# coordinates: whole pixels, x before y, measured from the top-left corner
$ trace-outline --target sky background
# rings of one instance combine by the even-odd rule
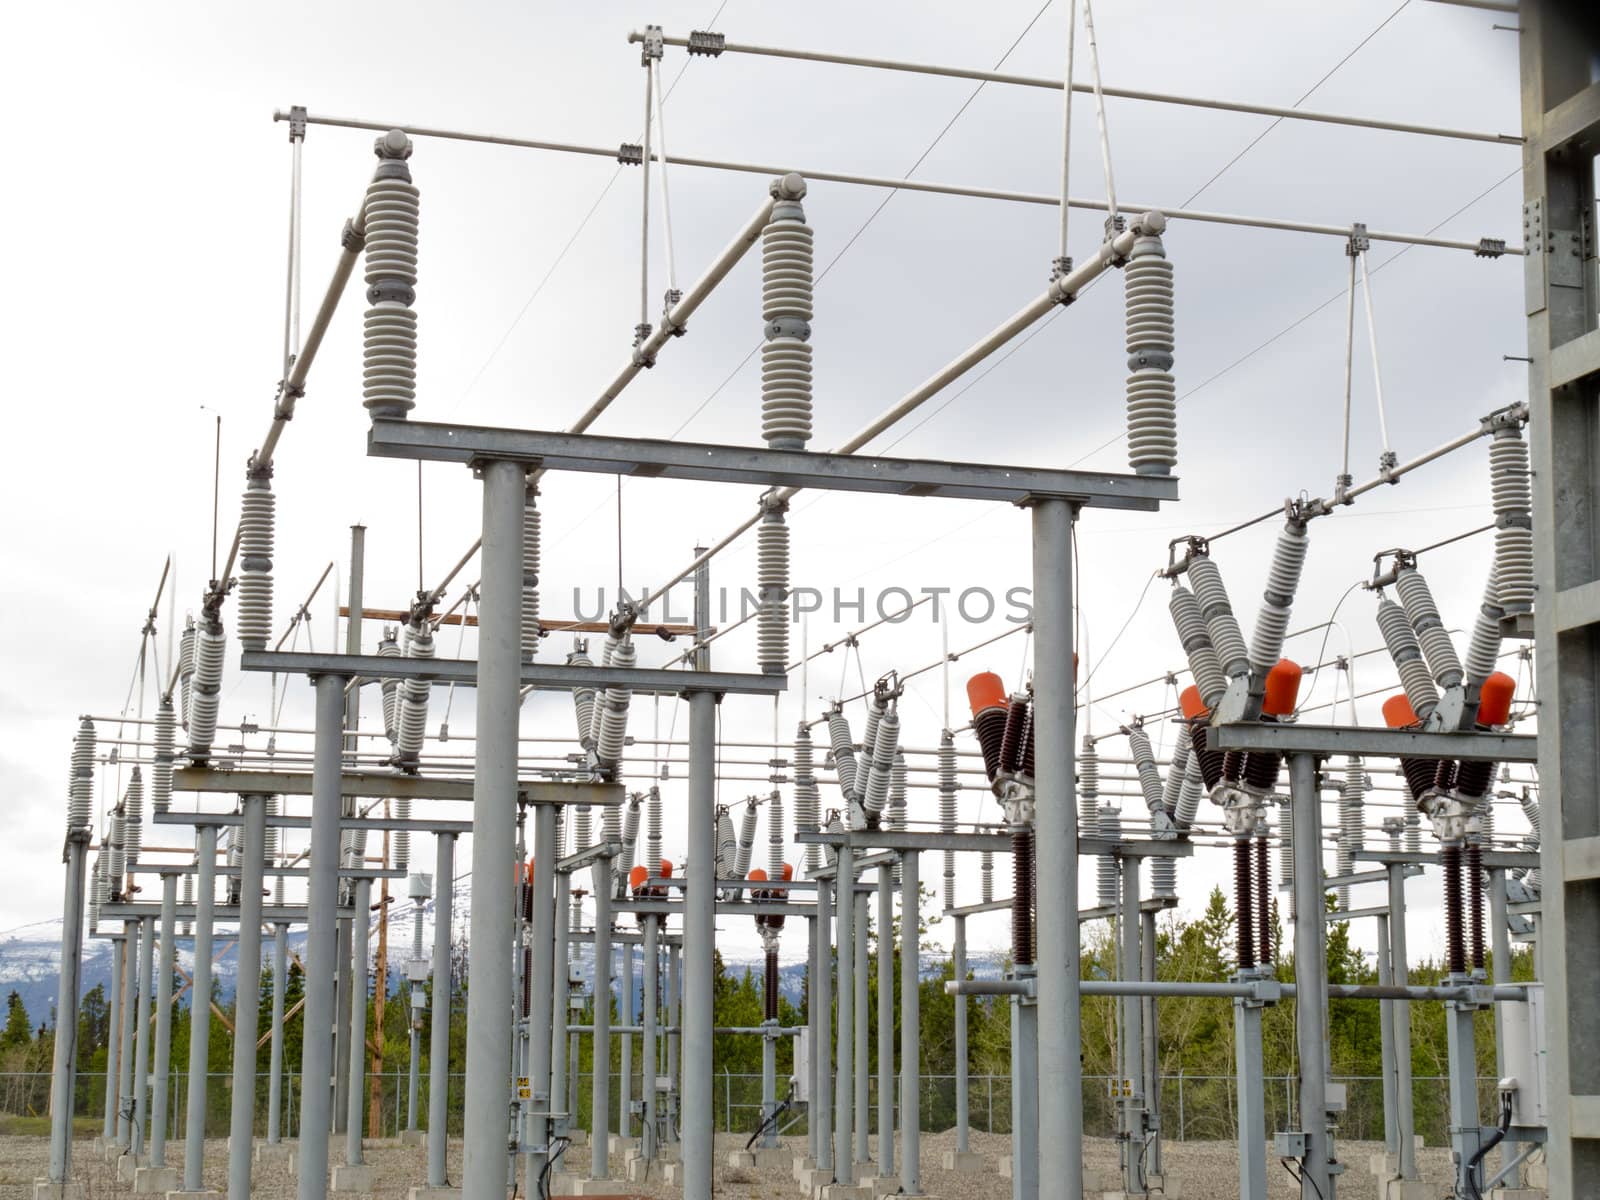
[[[12,620],[0,685],[0,773],[10,814],[0,855],[0,928],[58,915],[68,755],[78,713],[121,713],[163,557],[174,555],[176,614],[163,603],[156,646],[165,671],[171,627],[197,608],[210,567],[212,438],[222,416],[222,550],[235,523],[244,460],[266,432],[281,361],[290,145],[275,108],[611,146],[640,136],[643,78],[628,31],[654,21],[676,36],[709,24],[736,40],[1057,76],[1065,59],[1066,5],[658,3],[601,5],[32,5],[14,12],[0,67],[11,123],[4,306],[12,426],[3,448],[4,600]],[[1213,533],[1300,494],[1327,495],[1339,466],[1344,358],[1344,242],[1333,238],[1174,220],[1165,241],[1176,269],[1181,503],[1154,514],[1086,511],[1079,532],[1080,615],[1096,733],[1172,703],[1164,683],[1107,695],[1183,665],[1156,570],[1174,536]],[[543,428],[568,426],[627,359],[638,297],[640,173],[601,159],[419,138],[411,167],[422,198],[418,418]],[[1518,130],[1516,40],[1488,12],[1412,2],[1171,4],[1125,0],[1096,14],[1107,84],[1284,105],[1317,109],[1513,134]],[[1039,294],[1056,251],[1056,212],[1023,204],[813,183],[805,204],[817,251],[815,448],[836,444]],[[668,49],[668,146],[675,153],[785,165],[1052,193],[1060,183],[1060,100],[1046,91],[760,58],[693,59]],[[1193,208],[1465,238],[1521,239],[1516,148],[1286,121],[1251,116],[1112,100],[1106,111],[1120,205]],[[1114,277],[946,391],[870,448],[913,456],[1124,470],[1122,300]],[[277,457],[277,628],[331,560],[345,575],[351,523],[367,525],[366,603],[401,608],[419,584],[415,466],[364,456],[359,281],[341,307]],[[1521,259],[1375,243],[1370,260],[1390,443],[1404,460],[1472,428],[1481,415],[1522,397]],[[1007,505],[807,494],[792,507],[793,584],[828,589],[1023,587],[1030,581],[1028,517]],[[752,443],[759,438],[759,269],[750,257],[595,427],[601,433]],[[1488,522],[1487,449],[1479,443],[1315,525],[1292,628],[1323,623],[1382,548],[1426,545]],[[755,489],[641,481],[620,489],[621,577],[632,591],[660,583],[750,513]],[[544,615],[556,618],[618,579],[618,491],[610,477],[561,475],[544,482]],[[783,739],[833,697],[1005,631],[1004,621],[933,623],[927,607],[792,678],[776,717]],[[308,321],[371,172],[373,133],[313,126],[304,145],[304,304]],[[678,167],[670,175],[679,286],[696,277],[765,197],[765,177]],[[424,472],[421,578],[437,582],[477,535],[480,491],[466,469],[430,464]],[[1469,627],[1491,548],[1480,535],[1423,559],[1448,626]],[[1218,543],[1217,555],[1248,636],[1278,523],[1270,521]],[[1357,330],[1351,469],[1368,478],[1382,449],[1366,335]],[[931,748],[946,720],[941,671],[914,679],[901,706],[904,743]],[[951,667],[951,723],[966,724],[962,682],[984,668],[1021,683],[1027,646],[1017,634]],[[1104,196],[1092,102],[1074,102],[1072,194]],[[269,680],[237,672],[234,640],[221,705],[224,724],[268,719]],[[1379,646],[1370,594],[1355,590],[1321,656]],[[1205,849],[1179,866],[1183,908],[1193,913],[1227,868],[1223,852]],[[724,704],[725,738],[770,741],[771,705],[739,698]],[[524,736],[571,736],[570,702],[556,694],[526,705]],[[1441,923],[1433,879],[1412,885],[1413,945],[1432,946]],[[685,734],[686,715],[639,699],[629,731]],[[715,561],[717,585],[754,586],[753,539]],[[682,768],[668,763],[666,852],[682,857]],[[753,668],[754,623],[716,645],[718,667]],[[1070,250],[1081,262],[1099,242],[1102,216],[1073,213]],[[290,682],[281,724],[309,727],[310,688]],[[334,644],[334,585],[315,605],[315,646]],[[1356,669],[1358,691],[1393,685],[1393,669],[1374,655]],[[803,631],[813,648],[864,621],[820,616]],[[730,953],[756,951],[754,928],[724,920]],[[973,923],[975,945],[1004,944],[1004,916]],[[963,820],[996,817],[986,792],[962,794]],[[1298,662],[1318,662],[1322,630],[1289,643]],[[912,790],[912,820],[935,818],[935,792]],[[456,694],[450,728],[470,729],[471,693]],[[113,804],[125,774],[101,769],[102,808]],[[653,310],[666,283],[656,237],[650,286]],[[675,648],[642,641],[640,664],[661,665]],[[957,899],[977,900],[977,865],[966,865]],[[765,786],[727,779],[725,804]],[[571,639],[556,636],[541,657],[559,661]],[[1313,677],[1325,701],[1335,672]]]

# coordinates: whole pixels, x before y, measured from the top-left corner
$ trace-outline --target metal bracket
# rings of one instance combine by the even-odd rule
[[[646,25],[641,42],[641,65],[647,65],[653,61],[658,61],[662,59],[664,54],[664,41],[662,29],[659,25]]]
[[[289,109],[289,142],[302,142],[306,136],[308,121],[308,112],[304,106],[296,105]]]
[[[643,149],[641,144],[623,142],[619,145],[617,156],[618,164],[639,166],[643,165]]]
[[[719,57],[726,46],[725,35],[709,31],[691,31],[688,38],[687,52],[692,56],[700,55],[710,57]]]
[[[1505,252],[1506,243],[1504,239],[1484,237],[1479,239],[1478,248],[1474,251],[1475,257],[1494,259],[1501,257]]]
[[[1370,240],[1365,223],[1355,222],[1351,224],[1351,231],[1348,237],[1345,251],[1348,257],[1354,257],[1367,251],[1370,247]]]

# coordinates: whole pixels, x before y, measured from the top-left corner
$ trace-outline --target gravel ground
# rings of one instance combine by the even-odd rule
[[[1009,1152],[1009,1138],[973,1132],[969,1146],[992,1164],[984,1173],[960,1174],[943,1171],[939,1165],[943,1151],[954,1149],[954,1134],[949,1132],[922,1137],[922,1179],[926,1194],[948,1200],[1001,1200],[1010,1196],[1010,1181],[1001,1178],[994,1163]],[[1237,1151],[1232,1144],[1212,1142],[1169,1143],[1165,1161],[1175,1190],[1186,1200],[1226,1200],[1237,1195]],[[718,1136],[716,1194],[729,1200],[763,1200],[775,1196],[798,1197],[799,1190],[788,1169],[735,1169],[726,1166],[728,1154],[743,1147],[744,1137]],[[0,1137],[0,1200],[31,1200],[32,1182],[47,1169],[48,1142],[40,1137]],[[404,1200],[408,1188],[423,1179],[424,1150],[382,1142],[371,1145],[366,1156],[375,1173],[374,1200]],[[80,1140],[74,1147],[74,1174],[85,1186],[86,1200],[132,1197],[131,1185],[117,1183],[114,1167],[96,1161],[89,1140]],[[1346,1198],[1376,1196],[1377,1186],[1367,1169],[1368,1157],[1382,1148],[1372,1143],[1341,1143],[1340,1156],[1349,1165],[1340,1189]],[[264,1200],[288,1200],[295,1195],[294,1179],[282,1168],[257,1167],[251,1191]],[[1085,1140],[1086,1167],[1102,1172],[1103,1186],[1116,1187],[1117,1144],[1104,1138]],[[1420,1163],[1430,1196],[1443,1196],[1449,1189],[1448,1151],[1430,1147],[1421,1154]],[[226,1143],[216,1139],[207,1143],[205,1185],[226,1193]],[[1269,1197],[1293,1200],[1299,1195],[1284,1167],[1268,1161]],[[681,1195],[674,1189],[655,1181],[633,1189],[619,1182],[616,1192],[663,1200]],[[460,1178],[460,1146],[452,1143],[449,1172],[452,1181]],[[181,1144],[169,1148],[168,1164],[181,1164]],[[589,1150],[585,1147],[574,1150],[575,1162],[587,1166]],[[803,1138],[784,1140],[791,1149],[802,1153],[806,1142]],[[334,1148],[334,1162],[342,1160],[342,1147]]]

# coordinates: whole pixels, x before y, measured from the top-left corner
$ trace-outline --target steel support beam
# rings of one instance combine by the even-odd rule
[[[434,936],[431,969],[430,1022],[429,1105],[427,1137],[427,1183],[429,1188],[438,1189],[447,1187],[447,1141],[451,996],[451,932],[453,921],[454,865],[455,834],[441,834],[436,840]]]
[[[1315,753],[1300,751],[1288,755],[1293,823],[1295,924],[1296,1020],[1298,1059],[1300,1065],[1299,1110],[1306,1151],[1301,1160],[1301,1200],[1334,1200],[1333,1186],[1336,1175],[1329,1168],[1335,1162],[1327,1106],[1328,1050],[1326,923],[1320,918],[1326,903],[1322,864],[1321,807],[1317,786],[1318,765]]]
[[[1332,725],[1245,723],[1210,727],[1207,743],[1214,749],[1242,751],[1277,751],[1284,754],[1307,753],[1319,756],[1350,755],[1373,757],[1422,757],[1477,761],[1529,763],[1538,761],[1537,738],[1532,735],[1473,732],[1420,732],[1401,729],[1382,729]]]

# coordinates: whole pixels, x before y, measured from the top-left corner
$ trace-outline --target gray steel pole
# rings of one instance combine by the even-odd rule
[[[570,875],[561,874],[556,877],[557,895],[554,918],[553,989],[549,1092],[551,1109],[562,1114],[553,1121],[553,1132],[564,1135],[571,1127],[573,1116],[570,1097],[567,1093],[568,1059],[568,1022],[570,995],[570,937],[569,932],[570,904],[566,903],[564,893],[570,889]]]
[[[409,1052],[407,1091],[406,1128],[407,1134],[416,1135],[419,1129],[421,1031],[420,1026],[420,1010],[413,1007],[410,1011]],[[424,907],[419,897],[413,897],[413,929],[412,962],[421,962],[423,955]]]
[[[1014,1158],[1014,1192],[1017,1200],[1039,1200],[1042,1169],[1040,1160],[1041,1132],[1040,1126],[1039,1029],[1039,1003],[1034,995],[1020,995],[1013,1011],[1015,1021],[1013,1031],[1016,1064],[1013,1081],[1015,1123],[1013,1128]],[[1035,974],[1036,966],[1029,964],[1017,967],[1017,977],[1025,981]]]
[[[644,1031],[641,1050],[644,1115],[640,1152],[647,1163],[656,1158],[656,1111],[657,1045],[659,969],[659,917],[649,915],[645,922],[643,1010]]]
[[[591,1179],[605,1179],[609,1177],[611,1009],[611,975],[614,968],[610,938],[612,920],[611,863],[603,858],[595,862],[592,869],[595,909],[592,1039],[591,1106]]]
[[[1038,1168],[1062,1200],[1082,1200],[1081,1032],[1080,1028],[1077,835],[1074,774],[1073,587],[1071,545],[1076,511],[1067,500],[1040,500],[1032,509],[1034,657],[1035,787],[1036,796],[1035,859],[1049,868],[1037,874],[1036,906],[1041,918],[1037,930],[1038,1087],[1052,1102],[1041,1111]]]
[[[1455,1173],[1455,1196],[1476,1195],[1482,1188],[1481,1168],[1476,1170],[1468,1165],[1482,1144],[1477,1088],[1477,1065],[1474,1024],[1476,1005],[1452,1000],[1444,1003],[1447,1037],[1447,1088],[1449,1099],[1449,1129]],[[1471,976],[1451,975],[1450,983],[1466,983]],[[1475,1185],[1468,1177],[1478,1175]]]
[[[762,1036],[762,1052],[761,1081],[762,1087],[761,1120],[763,1124],[770,1120],[777,1107],[776,1094],[776,1033],[764,1030]],[[777,1141],[775,1125],[767,1125],[762,1134],[759,1144],[762,1148],[776,1147]],[[778,1023],[774,1021],[763,1024],[774,1030]]]
[[[1159,1051],[1158,999],[1152,995],[1143,998],[1144,1062],[1144,1096],[1148,1130],[1143,1172],[1145,1176],[1164,1174],[1162,1134],[1160,1118],[1162,1093]],[[1141,977],[1148,982],[1155,982],[1157,973],[1156,948],[1157,944],[1156,913],[1141,911]]]
[[[543,803],[534,809],[534,860],[531,933],[532,975],[529,999],[529,1080],[532,1108],[532,1151],[527,1157],[527,1169],[533,1184],[528,1193],[534,1196],[547,1156],[550,1136],[549,1115],[554,1106],[551,1074],[554,973],[553,943],[558,897],[554,867],[558,854],[556,839],[556,807]]]
[[[1492,981],[1496,984],[1507,984],[1511,983],[1512,957],[1507,907],[1508,903],[1505,868],[1487,867],[1492,951]],[[1501,1005],[1494,1005],[1494,1011],[1497,1076],[1504,1079],[1507,1074],[1504,1050],[1503,1017]],[[1504,1187],[1515,1188],[1520,1186],[1522,1171],[1517,1166],[1504,1182]]]
[[[281,1141],[281,1110],[283,1097],[284,1023],[287,961],[287,925],[281,922],[274,925],[272,972],[273,976],[273,989],[269,1054],[269,1090],[267,1132],[267,1143],[274,1146]]]
[[[365,1100],[365,1055],[368,996],[368,967],[370,947],[370,926],[371,880],[363,877],[354,881],[353,916],[350,922],[352,933],[351,987],[349,993],[349,1024],[352,1049],[347,1090],[346,1163],[353,1166],[364,1165],[363,1143]]]
[[[196,879],[196,915],[194,927],[188,1088],[185,1128],[185,1158],[183,1191],[199,1191],[204,1189],[203,1172],[209,1045],[217,834],[217,826],[205,825],[198,828],[198,869]]]
[[[715,853],[716,751],[717,698],[712,693],[696,692],[689,695],[689,773],[685,891],[683,912],[682,1015],[682,1101],[681,1124],[684,1200],[710,1200],[713,1185],[712,1166],[714,1129],[712,1080],[713,1030]],[[702,564],[695,572],[695,625],[702,639],[711,624],[708,564]],[[695,653],[696,669],[710,669],[710,647],[702,645]]]
[[[855,1112],[855,1161],[864,1171],[872,1162],[869,1141],[871,1117],[870,1094],[869,1019],[869,985],[868,920],[870,907],[865,897],[858,894],[854,907],[855,933],[853,941],[855,969],[853,977],[855,991],[854,1014]]]
[[[156,1168],[165,1167],[171,1048],[172,984],[176,966],[176,904],[178,879],[175,873],[164,871],[161,875],[162,891],[160,925],[161,950],[155,992],[155,1032],[149,1165]]]
[[[134,1102],[134,1051],[136,1036],[136,1009],[137,1005],[140,926],[139,921],[126,921],[125,926],[126,944],[124,949],[120,1039],[118,1085],[117,1145],[125,1151],[131,1146]]]
[[[107,1145],[114,1144],[117,1136],[117,1097],[118,1093],[121,1017],[125,948],[125,934],[112,934],[112,954],[111,985],[108,1012],[107,1060],[105,1074],[105,1095],[102,1140]]]
[[[66,865],[63,904],[63,931],[53,1058],[49,1181],[64,1185],[70,1177],[73,1108],[80,994],[87,850],[91,834],[87,828],[79,827],[68,832],[65,850]]]
[[[250,1197],[260,985],[263,871],[265,852],[265,796],[258,793],[241,796],[244,817],[239,900],[238,957],[233,1044],[233,1070],[228,1172],[228,1200],[246,1200]]]
[[[1394,1035],[1394,1000],[1379,1000],[1380,1016],[1380,1053],[1386,1152],[1397,1157],[1399,1144]],[[1388,932],[1389,920],[1387,914],[1376,917],[1375,924],[1377,951],[1378,981],[1381,986],[1392,986],[1393,981]]]
[[[1235,1033],[1236,1076],[1238,1089],[1239,1171],[1239,1193],[1241,1200],[1267,1200],[1265,1087],[1262,1030],[1262,1001],[1238,996],[1233,1002]],[[1182,1135],[1181,1094],[1180,1090],[1180,1139]],[[1235,977],[1242,980],[1247,977],[1241,973]]]
[[[1400,1178],[1404,1180],[1420,1180],[1415,1154],[1414,1129],[1414,1097],[1412,1071],[1410,1000],[1395,1000],[1393,1007],[1394,1052],[1396,1068],[1396,1116]],[[1388,868],[1388,909],[1390,916],[1388,924],[1392,980],[1396,986],[1406,986],[1408,982],[1405,882],[1405,866],[1400,863],[1389,863]]]
[[[816,1167],[827,1178],[833,1167],[832,1115],[831,1103],[832,1082],[833,1001],[832,996],[833,949],[832,926],[832,888],[829,880],[818,879],[816,896],[817,968],[812,977],[811,997],[817,1016],[817,1030],[812,1051],[816,1068],[809,1119],[817,1124]]]
[[[956,1154],[969,1153],[970,1091],[967,1014],[967,998],[963,993],[954,996],[954,1031],[956,1126]],[[954,919],[953,949],[952,953],[954,978],[959,981],[965,980],[967,974],[966,953],[966,917],[957,915]]]
[[[153,917],[144,917],[141,922],[133,1077],[134,1089],[131,1149],[138,1161],[144,1157],[149,1072],[151,1025],[151,990],[154,974],[154,938],[155,922]]]
[[[667,1073],[672,1083],[672,1092],[669,1097],[669,1120],[667,1124],[669,1136],[676,1137],[673,1131],[678,1128],[678,1116],[681,1106],[683,1082],[681,1071],[681,1028],[683,997],[682,986],[682,964],[681,946],[669,945],[667,955],[668,987]],[[574,1070],[576,1066],[576,1052],[573,1056]],[[574,1110],[576,1105],[574,1088]]]
[[[919,855],[915,850],[901,855],[902,904],[901,923],[901,1192],[907,1195],[921,1195],[920,1172],[920,899]],[[887,940],[890,931],[886,928],[879,935]]]
[[[895,1149],[894,967],[892,871],[886,866],[879,868],[877,897],[878,901],[878,989],[877,1029],[879,1094],[878,1101],[879,1175],[886,1177],[895,1175]]]
[[[624,1032],[619,1036],[620,1060],[617,1131],[624,1139],[632,1137],[632,1124],[629,1113],[632,1096],[633,1060],[633,1034]],[[619,960],[622,966],[618,997],[623,1027],[635,1024],[635,992],[633,947],[630,943],[617,946]]]
[[[340,728],[345,709],[344,677],[326,674],[315,679],[315,730],[307,915],[305,995],[302,1016],[301,1092],[297,1165],[297,1200],[323,1200],[327,1193],[332,1098],[330,1089],[333,1064],[334,980],[336,974],[338,874],[340,847],[341,778],[343,761]]]
[[[353,1046],[357,1045],[351,1035],[349,1020],[351,999],[352,927],[349,919],[339,923],[336,959],[336,989],[333,1018],[335,1027],[334,1096],[332,1117],[334,1133],[347,1133],[348,1091]],[[364,556],[365,526],[352,525],[345,644],[345,654],[361,653],[364,603]],[[354,767],[359,741],[360,687],[349,690],[344,717],[346,761]],[[354,798],[341,798],[341,814],[346,817],[355,815]],[[341,899],[348,899],[353,889],[347,880],[340,888]]]
[[[1121,1052],[1123,1084],[1122,1114],[1124,1187],[1127,1192],[1144,1192],[1143,1175],[1144,1100],[1143,1033],[1143,996],[1126,996],[1122,1002]],[[1121,859],[1121,893],[1122,905],[1119,921],[1123,977],[1131,976],[1141,969],[1142,958],[1140,940],[1142,922],[1139,907],[1139,858],[1130,854]]]
[[[811,1166],[815,1168],[819,1148],[818,1124],[815,1118],[819,1083],[818,1051],[820,1034],[817,985],[819,970],[819,937],[817,920],[814,913],[807,918],[808,952],[806,986],[807,1016],[807,1062],[795,1062],[796,1075],[805,1070],[806,1093],[808,1097],[807,1148]]]
[[[429,1098],[427,1141],[427,1182],[430,1189],[447,1187],[447,1140],[451,993],[451,931],[453,908],[453,863],[456,834],[444,833],[436,836],[435,901],[433,954],[431,968]]]
[[[855,884],[856,876],[853,851],[843,846],[838,862],[837,887],[837,1022],[835,1072],[835,1146],[834,1163],[835,1181],[847,1185],[854,1184],[852,1131],[854,1118],[854,978]]]
[[[1300,1124],[1306,1141],[1306,1153],[1301,1162],[1301,1200],[1333,1200],[1334,1175],[1328,1169],[1334,1158],[1327,1118],[1327,1008],[1325,893],[1323,884],[1321,803],[1317,785],[1318,765],[1315,756],[1299,753],[1288,755],[1293,816],[1295,926],[1296,1024],[1300,1072],[1299,1095]]]
[[[522,566],[522,519],[527,475],[520,463],[492,462],[483,467],[482,571],[477,689],[477,756],[473,806],[472,873],[485,892],[484,902],[471,905],[469,942],[473,952],[469,966],[463,1188],[465,1200],[502,1200],[507,1183],[506,1132],[511,1103],[512,953],[515,914],[507,892],[514,877]]]

